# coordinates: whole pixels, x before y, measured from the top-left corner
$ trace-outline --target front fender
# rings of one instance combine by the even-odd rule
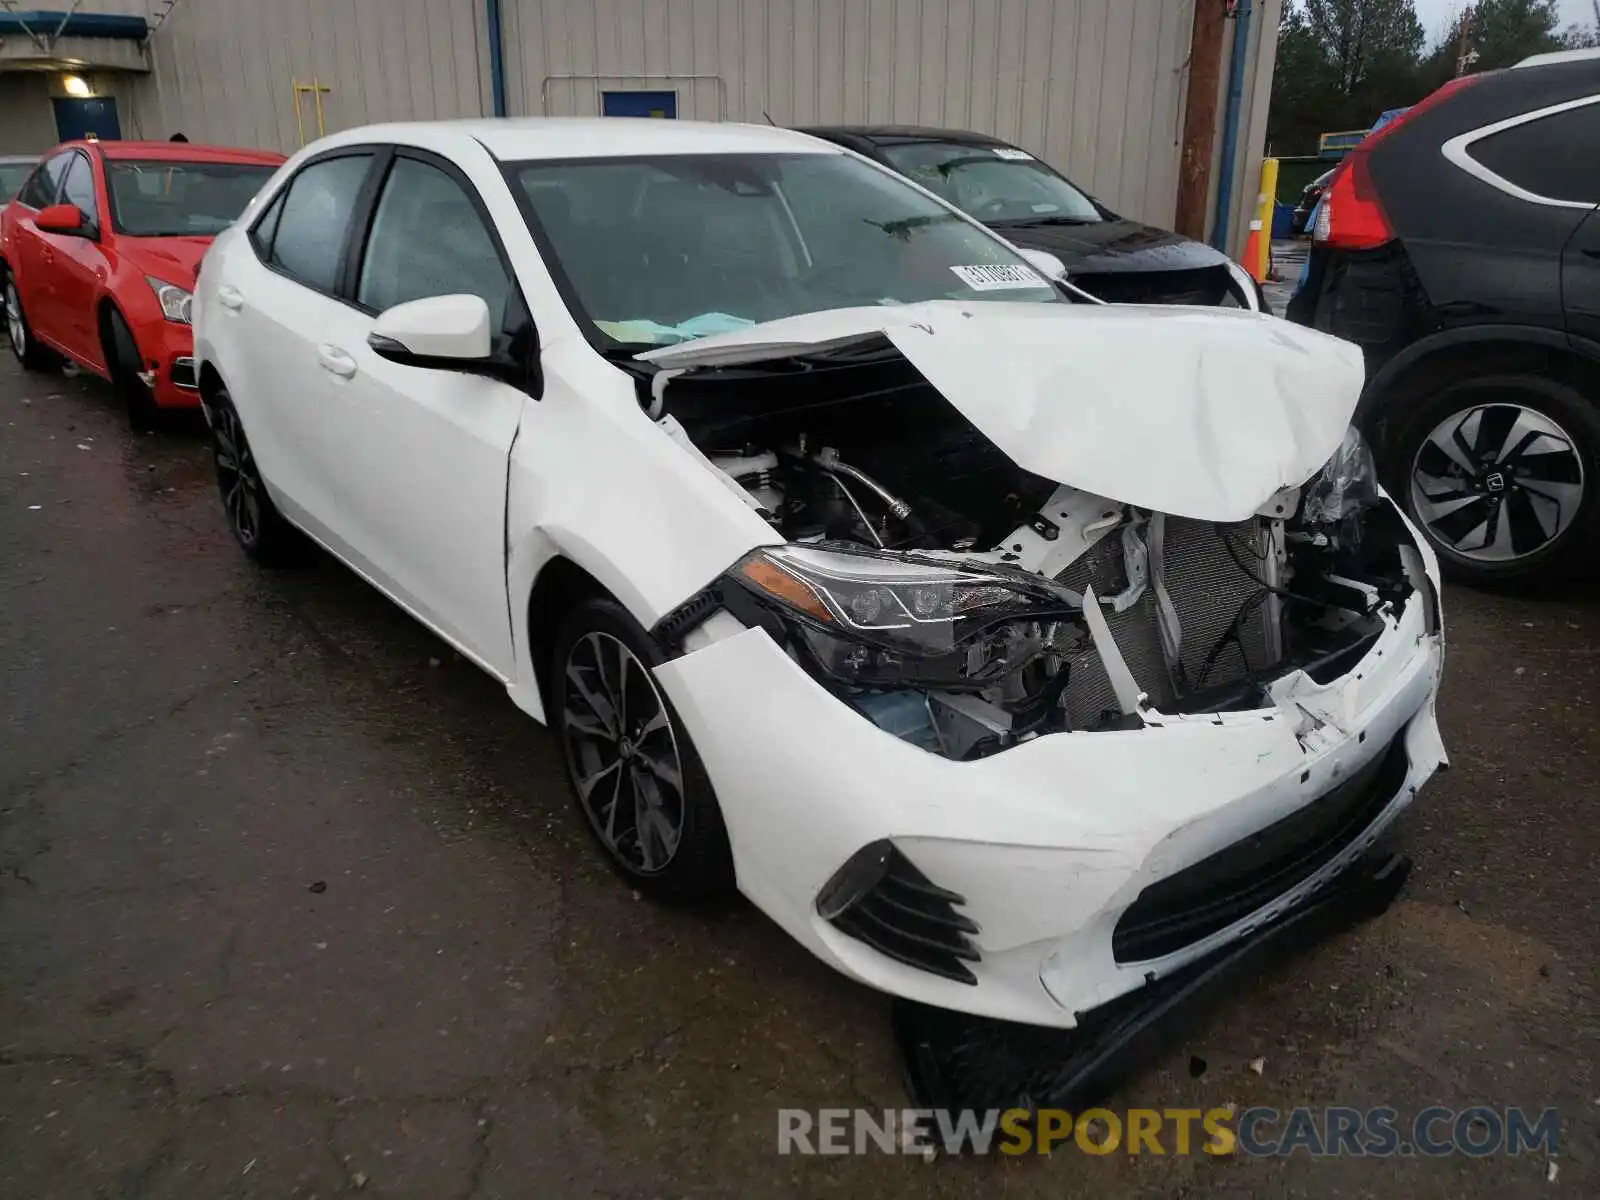
[[[782,539],[717,477],[643,412],[634,396],[632,380],[581,343],[549,348],[544,357],[546,388],[542,399],[528,405],[510,459],[507,502],[507,587],[516,661],[511,696],[523,709],[543,720],[537,675],[530,651],[529,604],[540,574],[557,558],[566,559],[593,577],[647,629],[755,547]]]

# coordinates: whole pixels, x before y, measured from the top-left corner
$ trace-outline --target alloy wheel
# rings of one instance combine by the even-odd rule
[[[562,716],[563,737],[570,771],[584,812],[611,852],[630,869],[643,874],[658,873],[672,861],[682,837],[685,811],[682,762],[672,719],[651,672],[622,641],[610,634],[594,630],[575,641],[565,663],[565,700]]]
[[[1510,403],[1481,405],[1457,412],[1439,423],[1419,446],[1412,463],[1410,485],[1413,510],[1437,543],[1461,558],[1480,563],[1503,563],[1525,558],[1550,545],[1570,527],[1581,507],[1585,485],[1584,464],[1571,436],[1557,423],[1537,410]]]
[[[5,309],[8,334],[12,349],[19,359],[27,353],[27,331],[24,323],[20,299],[14,282],[7,280],[5,292]]]
[[[236,412],[226,401],[216,405],[213,426],[213,447],[218,480],[226,513],[235,534],[243,546],[249,549],[255,546],[261,534],[261,496],[263,487],[259,472]]]

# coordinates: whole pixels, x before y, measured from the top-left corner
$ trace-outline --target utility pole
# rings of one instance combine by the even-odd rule
[[[1204,240],[1213,146],[1216,127],[1220,72],[1229,0],[1195,0],[1176,206],[1175,227],[1179,233],[1196,240]]]
[[[1478,61],[1479,53],[1469,45],[1469,38],[1475,19],[1475,10],[1469,7],[1461,16],[1458,26],[1458,51],[1455,74],[1458,78],[1465,74],[1470,67]]]

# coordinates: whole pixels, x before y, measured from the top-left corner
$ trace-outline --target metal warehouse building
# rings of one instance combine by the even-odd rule
[[[179,130],[192,140],[290,150],[326,131],[375,121],[491,115],[636,115],[803,124],[890,122],[969,128],[994,133],[1042,156],[1118,211],[1147,222],[1213,231],[1222,210],[1229,248],[1238,251],[1256,194],[1281,0],[54,0],[43,10],[24,0],[0,0],[0,153],[43,150],[66,135],[166,138]],[[1190,180],[1180,200],[1180,171]]]

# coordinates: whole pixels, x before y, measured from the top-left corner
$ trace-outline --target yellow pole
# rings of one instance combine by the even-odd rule
[[[323,93],[331,89],[320,84],[319,80],[314,76],[312,83],[313,92],[315,99],[315,108],[319,138],[326,136],[322,98]]]
[[[1253,244],[1254,260],[1245,264],[1258,281],[1265,282],[1269,270],[1272,221],[1276,202],[1276,192],[1279,174],[1279,162],[1275,157],[1263,158],[1255,217],[1251,229],[1260,233]]]
[[[293,104],[297,127],[298,143],[302,148],[305,144],[304,125],[300,104],[301,92],[302,88],[297,78],[292,77],[292,88]]]

